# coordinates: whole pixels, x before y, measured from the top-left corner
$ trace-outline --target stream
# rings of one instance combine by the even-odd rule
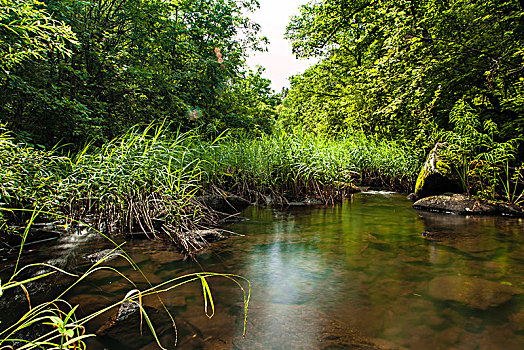
[[[144,298],[161,342],[168,348],[173,348],[175,333],[165,312],[161,311],[163,303],[176,319],[178,349],[315,349],[319,348],[394,349],[524,349],[524,220],[504,217],[471,217],[421,212],[411,209],[412,203],[401,194],[377,191],[360,193],[340,205],[324,207],[295,207],[284,210],[252,206],[242,213],[248,220],[231,225],[226,229],[242,234],[213,244],[193,260],[184,258],[168,245],[144,240],[128,240],[123,248],[140,267],[151,283],[156,284],[193,272],[206,271],[241,275],[252,283],[246,337],[242,336],[244,316],[242,293],[238,286],[226,278],[218,277],[209,278],[214,304],[214,316],[210,319],[205,315],[201,284],[197,281],[183,285],[161,295],[162,303],[155,296]],[[61,237],[58,241],[29,246],[21,263],[43,261],[72,270],[85,271],[90,263],[86,256],[96,250],[111,248],[111,244],[94,234],[85,233]],[[134,287],[112,271],[95,272],[65,296],[70,303],[80,305],[78,313],[86,315],[122,299]],[[88,341],[88,349],[156,349],[151,337],[141,337],[138,325],[111,335],[97,337]],[[139,289],[147,289],[147,284],[125,259],[118,257],[106,263],[136,281]],[[65,276],[57,278],[37,290],[35,298],[43,300],[69,281]],[[98,330],[116,310],[111,310],[88,324],[88,331]],[[8,257],[1,257],[0,278],[4,281],[9,270]],[[149,333],[146,325],[142,333]]]

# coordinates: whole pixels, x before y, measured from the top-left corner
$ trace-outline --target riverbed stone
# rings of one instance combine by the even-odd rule
[[[441,332],[440,331],[439,337],[443,342],[449,345],[451,345],[456,344],[459,340],[463,330],[458,327],[453,326],[453,327],[448,328]]]
[[[509,319],[511,322],[511,327],[515,330],[519,331],[523,331],[524,329],[524,309],[519,312],[510,316]]]
[[[196,236],[197,240],[202,243],[211,243],[219,241],[224,239],[227,237],[222,233],[225,231],[218,229],[209,229],[205,230],[196,230],[191,232]]]
[[[121,305],[116,313],[105,322],[95,333],[99,336],[108,338],[119,348],[141,348],[156,343],[143,316],[140,315],[140,307],[136,301],[124,301]],[[166,313],[149,306],[143,306],[143,309],[147,314],[150,320],[155,327],[155,331],[159,337],[164,336],[168,331],[174,335],[175,329],[169,326],[172,324]]]
[[[308,197],[300,201],[292,201],[288,202],[288,206],[294,207],[305,206],[309,206],[322,205],[323,203],[322,201],[315,198]]]
[[[106,262],[113,259],[118,256],[124,254],[122,250],[116,249],[105,249],[91,254],[86,257],[94,264],[97,263],[103,259],[107,256],[105,260]]]
[[[463,276],[441,276],[435,278],[429,282],[428,288],[428,292],[431,297],[438,300],[459,302],[475,309],[485,310],[489,308],[498,306],[510,300],[517,290],[510,286],[482,279]]]

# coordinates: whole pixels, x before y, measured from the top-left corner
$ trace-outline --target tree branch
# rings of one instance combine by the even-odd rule
[[[347,17],[351,17],[363,10],[371,4],[370,2],[364,4],[359,8],[355,9],[354,11],[344,18],[342,20],[328,36],[324,42],[318,47],[316,47],[320,49],[325,48],[323,47],[329,43],[329,42],[346,21]]]

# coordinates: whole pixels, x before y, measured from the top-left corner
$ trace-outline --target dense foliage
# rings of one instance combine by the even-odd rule
[[[333,133],[360,130],[367,134],[374,134],[393,139],[406,139],[415,141],[418,146],[429,146],[428,136],[438,129],[451,129],[449,115],[452,108],[465,102],[473,109],[481,124],[488,120],[500,125],[496,138],[507,140],[524,135],[524,2],[515,0],[493,1],[451,0],[403,0],[399,1],[379,0],[326,0],[312,2],[302,7],[301,14],[293,19],[287,30],[287,35],[293,42],[294,53],[301,57],[321,57],[320,62],[301,75],[294,77],[281,114],[281,123],[285,126],[299,125],[316,132]]]
[[[111,0],[93,1],[47,0],[43,3],[36,1],[3,0],[1,19],[2,42],[0,52],[3,73],[0,92],[0,119],[19,135],[36,144],[52,146],[59,142],[80,145],[87,140],[105,141],[121,134],[137,123],[166,120],[188,128],[201,127],[206,133],[228,128],[243,128],[257,131],[270,129],[276,103],[269,88],[269,81],[261,77],[262,71],[248,72],[244,66],[244,60],[248,49],[262,50],[265,39],[257,37],[258,26],[243,15],[259,6],[256,0],[241,1],[151,0]]]
[[[412,187],[420,165],[419,156],[398,143],[382,141],[360,135],[338,140],[301,133],[289,134],[282,132],[258,138],[228,134],[212,142],[192,132],[183,134],[170,132],[165,125],[150,125],[144,128],[135,127],[99,148],[89,145],[74,156],[57,156],[51,151],[43,151],[21,144],[16,144],[8,132],[0,133],[0,194],[3,202],[0,208],[35,209],[57,213],[76,220],[87,220],[106,232],[143,232],[151,236],[169,239],[186,251],[194,251],[192,234],[199,229],[214,224],[215,216],[195,196],[209,193],[227,191],[258,202],[283,204],[292,201],[315,198],[324,203],[337,201],[354,191],[354,181],[363,178],[365,183],[407,190]],[[0,230],[8,230],[7,222],[22,223],[28,216],[16,210],[4,212],[4,223],[0,217]]]
[[[172,159],[180,159],[178,152],[202,166],[188,175],[191,180],[200,171],[207,176],[195,187],[196,191],[214,186],[253,198],[270,194],[290,198],[313,196],[329,201],[343,193],[343,187],[357,176],[378,184],[408,191],[425,152],[438,141],[450,142],[448,158],[461,179],[465,191],[495,199],[510,192],[522,193],[522,137],[524,133],[524,2],[515,0],[494,1],[452,0],[336,0],[310,1],[288,25],[287,35],[298,57],[320,57],[319,63],[294,78],[283,102],[273,93],[261,67],[253,72],[244,68],[248,49],[262,50],[266,39],[257,37],[259,29],[246,15],[258,6],[257,0],[166,0],[44,0],[3,0],[0,15],[0,120],[16,135],[0,137],[3,165],[1,202],[17,207],[44,207],[50,210],[64,210],[63,203],[91,211],[92,205],[98,206],[96,213],[127,211],[135,201],[148,202],[158,194],[170,194]],[[198,148],[149,140],[150,128],[139,143],[140,126],[127,133],[131,126],[155,123],[167,124],[173,134],[165,137],[167,141],[191,129],[202,144]],[[180,212],[176,203],[117,222],[129,226],[151,226],[146,219],[160,212],[172,212],[174,223]],[[228,128],[234,131],[218,145],[208,142]],[[176,171],[184,171],[186,163],[180,162]],[[90,142],[97,148],[82,148]],[[90,198],[87,204],[79,199]]]
[[[403,191],[409,191],[413,185],[420,166],[420,155],[401,143],[382,140],[358,134],[336,139],[320,135],[314,135],[295,130],[292,134],[280,130],[270,135],[265,135],[255,139],[248,137],[227,137],[217,144],[204,147],[197,157],[203,161],[206,176],[203,182],[256,201],[272,204],[285,204],[289,201],[316,199],[323,203],[334,203],[354,192],[356,183],[392,188]]]

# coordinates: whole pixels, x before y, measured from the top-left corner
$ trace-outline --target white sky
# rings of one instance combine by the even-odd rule
[[[291,43],[283,38],[287,26],[290,20],[293,15],[299,15],[299,6],[310,2],[307,0],[259,0],[260,4],[260,9],[248,16],[261,26],[261,35],[265,36],[269,39],[270,43],[267,47],[269,51],[263,52],[251,53],[247,60],[247,65],[253,69],[258,65],[263,66],[266,70],[264,76],[272,81],[272,87],[276,92],[280,92],[283,86],[289,87],[288,77],[301,73],[307,68],[315,62],[315,60],[300,59],[296,59],[292,52]]]

